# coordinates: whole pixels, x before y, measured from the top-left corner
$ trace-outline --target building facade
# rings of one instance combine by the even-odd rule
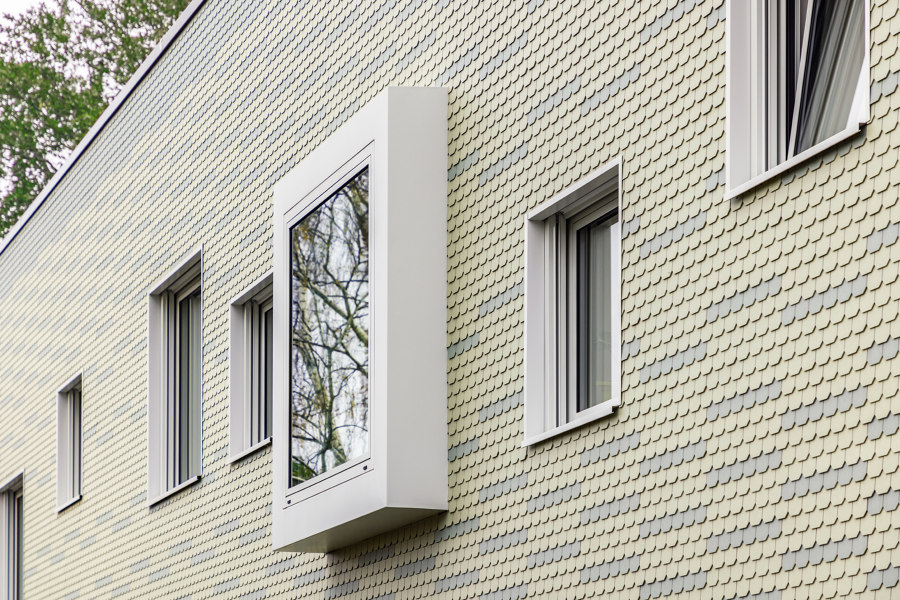
[[[0,560],[6,588],[22,598],[455,598],[778,598],[889,597],[900,592],[900,454],[893,446],[900,419],[898,388],[900,223],[897,118],[900,63],[897,0],[848,1],[845,15],[824,4],[701,0],[464,2],[460,0],[290,1],[196,0],[0,249]],[[446,155],[446,176],[426,199],[447,203],[434,240],[446,250],[438,280],[446,335],[440,349],[442,371],[422,402],[446,411],[446,422],[420,436],[443,446],[430,489],[446,480],[446,506],[427,505],[407,524],[376,518],[372,538],[355,529],[325,554],[282,549],[313,535],[272,528],[288,502],[272,484],[281,474],[267,436],[286,420],[275,394],[273,424],[266,428],[266,378],[235,384],[244,357],[263,356],[270,309],[278,341],[279,281],[277,231],[290,235],[300,213],[277,213],[276,191],[372,111],[391,85],[446,90],[446,140],[433,133],[434,118],[404,139],[436,144]],[[582,317],[601,315],[597,346],[581,346]],[[604,280],[580,279],[584,252],[603,264]],[[387,299],[413,316],[419,294]],[[431,338],[423,332],[422,355],[433,356]],[[313,482],[298,466],[290,476]]]

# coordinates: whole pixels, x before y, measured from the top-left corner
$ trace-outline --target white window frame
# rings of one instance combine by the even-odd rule
[[[755,159],[753,149],[761,133],[755,130],[751,116],[766,99],[758,84],[757,52],[753,52],[760,40],[752,33],[760,20],[753,9],[758,0],[726,0],[726,201],[735,198],[786,172],[814,156],[857,134],[870,120],[870,8],[868,0],[864,0],[864,58],[848,125],[845,129],[800,153],[790,156],[775,166],[753,176]],[[769,121],[767,139],[773,143],[782,132],[777,131],[777,123]],[[770,52],[777,52],[776,48],[770,48]]]
[[[441,88],[390,88],[379,94],[309,154],[275,187],[274,331],[273,516],[273,549],[306,552],[328,552],[448,509],[446,276],[447,92]],[[290,447],[290,228],[366,165],[369,169],[369,453],[289,489]]]
[[[11,600],[18,600],[22,598],[22,592],[23,554],[20,542],[24,540],[23,514],[24,510],[23,489],[24,473],[20,472],[0,486],[0,593]],[[22,505],[21,511],[18,507],[20,501]]]
[[[148,394],[148,505],[153,505],[197,482],[202,474],[203,323],[202,248],[193,252],[151,289],[148,295],[149,338],[148,343],[149,388]],[[188,449],[187,466],[189,475],[178,484],[181,466],[179,461],[182,451],[177,429],[180,408],[178,400],[179,383],[178,360],[180,334],[179,315],[181,300],[193,294],[200,290],[199,322],[195,326],[199,336],[198,395],[188,417],[189,437],[193,442]]]
[[[69,380],[57,393],[57,513],[79,501],[82,496],[83,464],[83,372],[79,372],[76,376]]]
[[[343,164],[308,195],[284,213],[287,231],[319,208],[356,176],[364,170],[369,169],[370,203],[375,186],[372,165],[373,146],[371,144]],[[292,503],[306,498],[338,485],[350,478],[367,473],[371,466],[369,462],[372,455],[372,413],[374,409],[372,400],[373,390],[370,376],[368,397],[370,404],[368,413],[369,451],[346,461],[342,464],[301,483],[288,487],[285,493]],[[370,333],[368,353],[371,366],[375,362],[372,356],[374,349],[374,334],[372,334],[372,309],[370,305],[369,329]],[[372,270],[372,258],[369,260],[369,291],[370,297],[374,296]],[[374,215],[370,204],[369,221],[369,230],[373,230]],[[284,305],[289,316],[291,308],[289,300]],[[289,248],[285,248],[284,252],[290,252]]]
[[[230,354],[229,358],[230,414],[230,462],[235,462],[271,444],[271,430],[267,436],[254,435],[254,429],[261,423],[260,408],[265,404],[264,389],[261,379],[264,375],[265,313],[270,310],[275,311],[272,296],[272,272],[270,271],[239,294],[230,302]],[[274,425],[274,416],[269,415]]]
[[[525,219],[525,409],[523,446],[530,446],[608,416],[621,402],[621,202],[620,163],[617,159],[587,176],[530,212]],[[609,400],[581,411],[577,411],[577,325],[575,315],[577,277],[565,275],[577,269],[574,242],[578,230],[611,213],[618,213],[616,223],[613,227],[612,295],[610,299],[612,306],[612,394]]]

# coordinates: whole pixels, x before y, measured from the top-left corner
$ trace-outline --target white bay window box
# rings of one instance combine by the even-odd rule
[[[278,550],[325,553],[448,509],[446,341],[446,242],[447,96],[442,88],[391,88],[380,94],[310,154],[275,187],[273,502],[273,546]]]

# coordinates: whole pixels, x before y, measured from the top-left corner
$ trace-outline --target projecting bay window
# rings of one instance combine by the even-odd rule
[[[199,479],[201,468],[201,306],[200,262],[198,253],[171,275],[150,294],[150,350],[149,463],[149,495],[151,504]]]
[[[869,120],[869,87],[868,10],[866,0],[728,0],[728,35],[728,149],[727,196],[734,197],[813,155],[854,134]]]
[[[526,354],[525,445],[536,443],[607,415],[620,403],[621,358],[620,289],[620,237],[617,164],[600,170],[536,209],[526,218],[526,297],[525,350]]]
[[[57,399],[57,510],[60,511],[81,499],[82,475],[82,378],[80,374],[58,391]]]
[[[270,273],[252,285],[232,301],[230,310],[231,326],[230,379],[230,455],[233,462],[267,445],[271,440],[273,415],[272,411],[273,389],[273,332],[274,314],[272,298],[272,274]]]
[[[312,152],[276,186],[274,288],[273,546],[283,550],[323,552],[348,545],[447,509],[446,354],[446,91],[426,88],[388,88]]]
[[[10,482],[0,487],[0,595],[3,599],[18,600],[22,599],[23,529],[23,493],[22,478],[20,474]]]

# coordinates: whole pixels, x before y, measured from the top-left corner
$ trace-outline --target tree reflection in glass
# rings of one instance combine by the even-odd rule
[[[368,171],[367,167],[291,228],[291,350],[290,354],[291,400],[290,486],[294,486],[369,452],[368,415],[368,344],[369,326],[368,293]]]

